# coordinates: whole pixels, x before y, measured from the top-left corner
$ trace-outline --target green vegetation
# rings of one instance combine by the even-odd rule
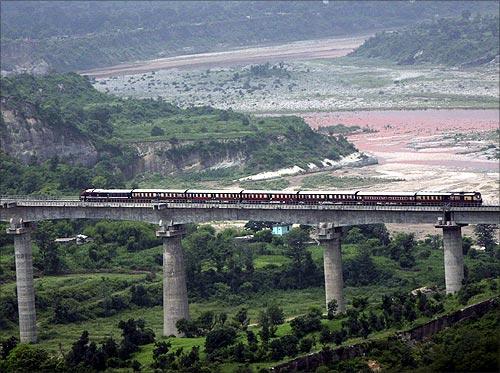
[[[233,180],[235,176],[295,165],[302,165],[326,157],[335,160],[356,150],[344,137],[332,138],[313,132],[302,119],[295,117],[254,118],[228,110],[220,110],[209,107],[196,107],[181,109],[160,100],[124,99],[98,92],[85,77],[71,73],[67,74],[53,74],[43,77],[24,75],[2,78],[2,119],[0,131],[5,131],[6,138],[15,138],[16,127],[24,125],[23,121],[38,119],[48,131],[69,133],[93,145],[99,154],[96,163],[92,168],[80,166],[77,159],[71,164],[56,156],[50,159],[31,159],[28,165],[16,161],[4,153],[0,153],[0,169],[5,177],[0,178],[0,194],[43,194],[74,193],[87,187],[121,187],[134,176],[138,179],[131,184],[141,182],[141,175],[137,175],[135,170],[141,161],[134,144],[150,141],[161,142],[155,153],[164,162],[173,164],[174,171],[177,166],[181,175],[168,182],[173,186],[175,182],[190,184],[194,182],[226,178]],[[192,157],[198,157],[206,172],[181,174],[182,167]],[[219,169],[209,169],[212,163],[233,158],[242,159],[239,166]],[[12,112],[19,123],[5,120],[4,115],[7,111]]]
[[[461,18],[441,19],[410,27],[404,30],[379,33],[374,37],[369,39],[351,54],[352,56],[388,59],[404,65],[409,65],[421,63],[427,63],[451,65],[476,66],[487,63],[495,59],[499,54],[499,16],[471,16],[470,12],[464,11]]]
[[[342,135],[346,135],[365,132],[366,133],[373,133],[377,131],[368,127],[362,127],[355,125],[351,126],[347,126],[343,124],[335,124],[337,125],[322,126],[317,129],[318,132],[328,135],[336,135],[340,134]],[[385,80],[382,86],[384,86],[388,83]]]
[[[318,368],[322,371],[366,371],[368,361],[375,362],[383,371],[416,372],[497,372],[500,365],[498,354],[498,348],[500,341],[498,331],[500,327],[500,313],[498,308],[477,319],[467,320],[447,328],[426,341],[410,345],[406,344],[396,338],[373,342],[370,351],[364,358],[351,359]]]
[[[40,224],[33,236],[35,241],[34,256],[35,273],[44,275],[36,280],[37,317],[40,325],[40,346],[33,351],[14,350],[0,364],[13,364],[19,354],[36,353],[47,364],[68,364],[71,349],[78,345],[95,350],[99,360],[73,362],[96,367],[131,367],[139,364],[146,370],[153,365],[176,370],[185,364],[208,366],[214,370],[234,370],[236,366],[247,363],[257,370],[288,358],[329,346],[355,343],[367,338],[376,340],[466,305],[498,295],[498,277],[500,273],[498,246],[490,243],[492,226],[479,227],[480,241],[489,245],[485,253],[470,249],[471,238],[464,238],[467,271],[466,285],[458,295],[445,297],[440,289],[444,284],[442,241],[436,235],[417,242],[412,234],[400,233],[391,238],[383,225],[373,225],[350,228],[343,233],[343,255],[348,313],[334,316],[335,304],[330,304],[327,317],[310,305],[323,305],[324,299],[321,247],[309,245],[308,229],[295,229],[285,237],[276,237],[261,229],[267,224],[248,224],[255,230],[253,241],[247,242],[233,239],[248,232],[229,229],[217,232],[211,226],[189,226],[187,236],[182,242],[185,254],[192,321],[184,320],[177,326],[192,338],[162,338],[161,275],[162,249],[155,237],[152,225],[114,222],[60,221]],[[12,238],[0,232],[0,293],[0,338],[6,349],[14,343],[9,337],[17,334],[17,313],[15,289]],[[95,241],[81,245],[52,245],[53,238],[80,232],[90,235]],[[127,324],[133,325],[128,330],[147,333],[144,347],[139,336],[129,344],[123,330]],[[408,292],[423,285],[428,287],[421,293],[412,295]],[[66,357],[61,361],[59,342]],[[105,354],[106,346],[114,346]],[[152,344],[152,332],[157,336]],[[83,271],[91,271],[87,274],[76,274]]]
[[[141,59],[207,51],[263,43],[271,43],[371,32],[378,29],[399,27],[419,20],[432,19],[437,13],[444,16],[459,15],[461,11],[488,12],[498,12],[498,4],[494,2],[447,2],[435,1],[422,3],[402,1],[395,7],[393,3],[369,2],[315,2],[311,3],[295,2],[286,3],[278,2],[255,3],[251,2],[192,2],[185,4],[173,2],[147,2],[105,3],[83,2],[68,4],[57,2],[44,2],[24,1],[3,3],[1,22],[2,29],[1,44],[2,69],[11,69],[18,65],[38,65],[43,61],[58,71],[85,69]]]

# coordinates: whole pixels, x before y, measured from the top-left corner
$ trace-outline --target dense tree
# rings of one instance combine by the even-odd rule
[[[130,319],[126,321],[120,321],[118,325],[119,328],[122,329],[122,333],[123,339],[120,348],[119,354],[122,359],[127,359],[130,355],[132,353],[138,350],[138,346],[154,342],[155,335],[153,331],[149,328],[145,328],[145,324],[144,320],[140,319],[134,320],[135,319]]]
[[[165,132],[162,128],[155,126],[153,126],[151,130],[151,136],[162,136],[166,133]]]
[[[398,261],[402,268],[412,268],[415,264],[415,259],[413,255],[413,252],[416,246],[415,237],[413,233],[397,233],[392,241],[389,246],[390,256],[392,259]]]
[[[49,371],[60,371],[59,367],[61,364],[58,359],[52,359],[47,351],[39,347],[32,346],[27,344],[19,344],[18,346],[11,350],[7,358],[5,365],[7,372],[26,372]]]
[[[213,330],[207,334],[205,341],[205,351],[210,354],[218,350],[231,345],[236,341],[237,334],[235,329],[231,327],[222,327]]]
[[[474,232],[476,236],[478,244],[486,248],[486,250],[491,251],[494,247],[496,243],[495,240],[495,233],[496,226],[489,224],[479,224],[474,227]]]
[[[80,308],[80,304],[76,300],[72,299],[60,298],[56,298],[55,302],[53,309],[53,315],[50,321],[56,324],[65,324],[74,322],[82,320],[86,318],[82,312]]]
[[[302,338],[299,343],[299,351],[302,353],[309,353],[313,347],[315,342],[313,338],[307,337],[303,338]]]
[[[338,304],[336,299],[333,299],[329,301],[327,305],[327,316],[329,320],[333,320],[337,311],[338,307]]]
[[[299,338],[301,338],[310,333],[321,329],[321,311],[318,309],[312,309],[305,315],[299,316],[290,321],[290,325],[294,334]]]
[[[347,284],[355,286],[356,285],[367,285],[376,283],[384,277],[382,276],[387,276],[387,273],[382,273],[377,267],[370,256],[369,251],[365,249],[358,252],[355,257],[350,260],[346,260],[343,270],[345,280]]]
[[[241,308],[241,309],[237,311],[236,316],[235,314],[234,319],[238,324],[241,328],[242,330],[246,330],[248,326],[250,320],[248,316],[247,309],[245,308]]]
[[[6,359],[10,352],[10,351],[16,347],[18,343],[18,339],[16,337],[12,336],[11,337],[4,340],[0,340],[0,359]]]
[[[139,306],[143,306],[146,307],[150,306],[152,302],[147,290],[144,286],[139,284],[140,285],[134,285],[130,288],[131,296],[131,302]]]

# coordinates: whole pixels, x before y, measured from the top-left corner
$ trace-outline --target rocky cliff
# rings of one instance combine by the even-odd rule
[[[96,148],[88,138],[74,128],[68,127],[57,128],[43,121],[33,115],[29,115],[30,109],[26,110],[28,114],[22,114],[14,110],[9,110],[2,105],[0,108],[2,117],[0,124],[0,151],[14,158],[19,160],[23,163],[42,162],[57,156],[60,160],[73,165],[80,164],[87,166],[92,166],[97,162],[98,154]]]
[[[222,140],[190,141],[175,142],[167,141],[150,141],[133,143],[132,145],[136,150],[140,158],[135,167],[135,173],[151,173],[172,174],[178,172],[200,171],[210,169],[216,169],[227,168],[237,166],[244,166],[250,156],[245,149],[245,144],[240,140]]]

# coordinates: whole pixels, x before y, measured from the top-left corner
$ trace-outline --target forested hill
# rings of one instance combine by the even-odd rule
[[[36,77],[25,74],[15,75],[1,79],[0,110],[0,194],[17,193],[74,193],[86,187],[121,187],[132,184],[135,177],[156,175],[164,181],[174,175],[184,174],[192,188],[195,177],[227,177],[233,179],[239,176],[297,165],[306,169],[311,162],[321,167],[321,162],[325,157],[335,160],[356,150],[344,137],[328,137],[315,132],[299,117],[257,118],[228,110],[221,110],[210,107],[194,107],[182,109],[161,100],[124,99],[98,92],[87,78],[72,72]]]
[[[431,22],[427,22],[399,31],[378,33],[375,37],[369,39],[350,55],[357,56],[388,59],[403,64],[432,63],[459,66],[472,66],[486,64],[499,56],[499,16],[472,16],[467,11],[459,18],[441,19]]]
[[[260,1],[142,2],[85,1],[77,2],[41,1],[2,1],[1,6],[1,50],[2,70],[11,70],[21,66],[29,70],[36,66],[41,71],[52,68],[61,71],[80,70],[143,59],[202,52],[251,45],[366,33],[371,33],[375,30],[399,27],[438,16],[449,16],[458,15],[463,11],[498,13],[498,2],[426,1],[362,1],[358,2],[344,1],[273,1]]]

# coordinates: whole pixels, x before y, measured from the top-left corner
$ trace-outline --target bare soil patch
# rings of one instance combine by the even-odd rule
[[[159,70],[176,68],[180,69],[209,68],[252,63],[269,62],[280,60],[310,60],[345,56],[363,43],[370,35],[345,38],[325,39],[295,42],[281,45],[249,48],[229,51],[186,55],[138,62],[130,64],[124,64],[103,68],[82,71],[81,74],[97,78],[121,75],[136,74]]]

